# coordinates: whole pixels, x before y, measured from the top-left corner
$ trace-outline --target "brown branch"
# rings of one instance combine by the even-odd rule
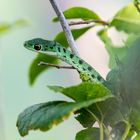
[[[86,24],[95,23],[99,23],[103,25],[107,25],[108,27],[109,23],[108,22],[100,20],[89,20],[85,21],[81,21],[75,22],[73,21],[69,23],[69,26],[77,25]]]
[[[53,64],[47,63],[42,61],[37,64],[39,65],[44,65],[58,68],[59,70],[60,68],[67,69],[76,69],[74,67],[70,66],[64,66]]]

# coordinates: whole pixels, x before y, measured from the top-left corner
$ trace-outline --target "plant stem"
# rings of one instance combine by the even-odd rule
[[[99,123],[100,131],[100,140],[104,140],[104,135],[102,122]]]
[[[85,21],[81,21],[75,22],[73,21],[69,23],[69,26],[77,25],[86,24],[95,23],[99,23],[103,25],[107,25],[108,27],[109,23],[108,22],[100,20],[89,20]]]
[[[100,140],[104,140],[104,137],[103,126],[102,122],[97,118],[95,114],[88,109],[86,109],[92,116],[98,123],[100,130]]]
[[[74,67],[70,66],[64,66],[53,64],[47,63],[42,61],[37,64],[39,65],[43,65],[55,67],[59,69],[61,68],[66,69],[76,69]]]
[[[74,39],[69,26],[64,16],[62,10],[61,12],[60,7],[56,1],[57,0],[49,0],[57,15],[62,27],[66,37],[69,45],[71,49],[71,50],[74,54],[79,55],[78,50],[77,52],[77,47],[75,43]]]
[[[126,125],[126,127],[121,139],[122,140],[126,140],[127,137],[131,128],[131,126],[129,122],[127,122]]]

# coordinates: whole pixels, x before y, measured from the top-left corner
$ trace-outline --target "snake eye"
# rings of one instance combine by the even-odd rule
[[[37,51],[41,50],[41,45],[37,44],[35,44],[34,47],[35,50]]]

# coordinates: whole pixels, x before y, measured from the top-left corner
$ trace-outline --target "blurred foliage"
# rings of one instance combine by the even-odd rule
[[[115,58],[116,56],[120,58],[118,59],[122,59],[125,55],[128,48],[126,47],[128,46],[119,47],[114,45],[110,37],[109,37],[106,29],[101,30],[99,33],[98,31],[98,35],[103,42],[104,42],[105,46],[106,49],[108,53],[110,58],[109,59],[109,68],[114,68],[116,66],[116,62]]]
[[[134,4],[138,11],[140,12],[140,1],[138,0],[134,0]]]
[[[103,42],[108,53],[110,58],[109,62],[109,66],[111,69],[106,78],[106,82],[102,84],[92,83],[83,83],[69,87],[55,86],[47,86],[55,92],[58,92],[74,100],[74,102],[58,101],[54,101],[40,104],[32,106],[28,108],[21,113],[18,118],[17,126],[21,135],[23,136],[28,134],[28,131],[34,129],[34,130],[39,129],[45,131],[51,129],[54,124],[56,125],[64,120],[74,112],[76,119],[85,129],[77,133],[76,140],[93,140],[91,139],[102,140],[108,139],[117,140],[131,140],[134,136],[136,140],[140,139],[139,135],[140,133],[140,65],[140,34],[139,36],[140,28],[140,13],[138,9],[135,4],[136,0],[118,11],[115,16],[111,19],[106,28],[103,26],[99,32],[97,33],[99,37]],[[78,7],[73,7],[63,12],[67,19],[80,19],[84,20],[97,19],[103,21],[96,13],[86,8]],[[121,46],[114,45],[112,40],[108,34],[108,31],[114,26],[118,32],[122,31],[126,33],[128,37],[124,42],[125,43]],[[34,74],[28,78],[30,78],[33,84],[39,74],[45,70],[45,67],[40,70],[35,66],[38,63],[34,63],[30,69],[30,74]],[[76,40],[78,38],[91,28],[94,28],[100,24],[95,24],[95,26],[91,26],[89,25],[85,28],[71,30]],[[56,36],[55,40],[65,46],[63,47],[68,47],[64,34],[61,32]],[[47,57],[43,56],[40,61],[45,61]],[[96,128],[94,125],[97,121],[99,128]],[[39,62],[38,56],[34,61]],[[54,17],[53,21],[58,21],[58,19]],[[51,58],[48,62],[55,60]]]
[[[128,37],[126,41],[125,40],[123,46],[118,46],[114,45],[111,39],[108,34],[108,30],[106,29],[104,29],[100,31],[99,30],[98,35],[105,45],[105,47],[108,53],[110,58],[109,59],[109,68],[113,69],[114,68],[117,66],[116,61],[116,57],[120,59],[118,60],[122,60],[126,54],[128,49],[128,47],[130,47],[133,42],[140,36],[133,34],[128,35]]]
[[[21,19],[18,20],[12,23],[4,22],[0,22],[0,36],[1,36],[6,33],[7,33],[12,30],[20,27],[24,27],[24,26],[28,25],[28,24],[27,20]]]
[[[136,8],[133,3],[130,4],[121,9],[113,18],[110,24],[110,26],[114,26],[118,29],[117,30],[121,31],[121,30],[126,32],[129,33],[133,33],[140,34],[140,14],[138,10]]]

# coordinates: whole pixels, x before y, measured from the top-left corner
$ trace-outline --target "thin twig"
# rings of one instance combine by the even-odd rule
[[[72,34],[69,26],[64,16],[62,10],[61,12],[60,7],[56,1],[57,0],[49,0],[57,15],[59,19],[64,32],[67,39],[67,40],[72,52],[77,55],[79,55],[79,53],[78,53],[76,45]]]
[[[37,64],[39,65],[44,65],[58,68],[59,70],[60,68],[63,69],[61,68],[66,69],[76,69],[74,67],[70,66],[64,66],[53,64],[47,63],[42,61]]]
[[[108,22],[100,20],[89,20],[85,21],[81,21],[75,22],[73,21],[69,23],[69,26],[77,25],[86,24],[95,23],[99,23],[103,25],[107,25],[108,27],[109,23]]]

